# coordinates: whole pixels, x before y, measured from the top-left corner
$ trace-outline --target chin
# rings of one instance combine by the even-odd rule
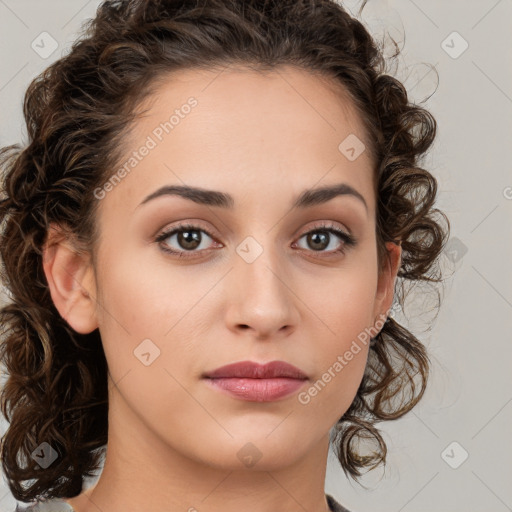
[[[285,435],[288,433],[284,429],[282,435],[276,435],[274,431],[269,437],[268,433],[272,430],[266,430],[253,436],[246,432],[239,436],[232,432],[234,438],[227,443],[225,439],[211,444],[215,444],[222,449],[211,453],[206,449],[201,452],[203,462],[217,469],[233,471],[271,471],[280,470],[293,465],[302,457],[302,451],[297,450],[297,446],[302,446],[305,440],[293,441],[293,436]],[[304,447],[304,454],[308,448]]]

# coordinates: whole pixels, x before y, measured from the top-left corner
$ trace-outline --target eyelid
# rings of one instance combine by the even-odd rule
[[[210,237],[215,238],[220,238],[220,235],[213,229],[205,224],[201,221],[197,219],[186,219],[188,220],[178,221],[173,225],[164,228],[158,231],[159,234],[155,235],[153,238],[157,239],[165,235],[170,236],[174,232],[187,229],[193,229],[198,230],[199,227],[203,231],[207,233]]]
[[[335,221],[319,220],[321,221],[315,221],[313,225],[309,227],[306,231],[302,232],[301,237],[309,233],[309,232],[324,229],[334,228],[335,229],[341,231],[349,237],[353,237],[351,230],[347,228],[341,224]]]

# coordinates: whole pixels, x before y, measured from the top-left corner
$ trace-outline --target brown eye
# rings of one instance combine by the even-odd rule
[[[177,235],[177,243],[183,248],[187,250],[193,250],[197,248],[200,244],[202,239],[201,231],[197,230],[189,230],[183,231],[181,230],[176,233]]]
[[[324,250],[329,244],[330,238],[330,234],[325,231],[316,231],[306,235],[308,245],[314,249],[312,250]]]
[[[303,248],[315,252],[331,254],[342,253],[349,247],[355,246],[356,241],[352,235],[348,234],[333,226],[321,226],[304,234],[301,239],[305,238],[307,247],[301,247]],[[330,246],[330,250],[325,250]]]
[[[208,249],[207,238],[213,239],[213,237],[204,229],[199,226],[188,224],[183,225],[179,225],[172,229],[161,233],[154,241],[161,243],[161,249],[166,252],[183,257],[192,257],[186,253],[198,253]],[[174,238],[176,240],[173,243],[163,242]],[[202,243],[205,247],[200,247]]]

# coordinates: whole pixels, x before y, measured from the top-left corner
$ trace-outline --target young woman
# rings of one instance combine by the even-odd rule
[[[437,180],[417,163],[435,139],[436,122],[426,110],[410,103],[401,83],[385,73],[383,54],[362,25],[333,0],[129,0],[104,2],[73,49],[33,81],[27,91],[24,111],[30,140],[27,147],[9,146],[0,152],[3,181],[0,207],[2,278],[11,298],[1,311],[1,359],[7,375],[0,404],[9,426],[2,440],[2,467],[15,499],[34,504],[16,510],[93,512],[184,511],[319,512],[348,510],[323,491],[328,451],[332,445],[346,474],[354,478],[386,461],[386,447],[375,422],[398,418],[413,408],[424,393],[430,364],[423,343],[394,319],[390,308],[403,303],[405,284],[422,281],[441,282],[438,259],[450,231],[447,217],[435,207]],[[103,465],[101,475],[93,488],[82,485]]]

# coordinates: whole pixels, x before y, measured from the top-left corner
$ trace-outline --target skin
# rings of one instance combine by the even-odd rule
[[[368,354],[367,343],[308,404],[299,403],[298,392],[274,402],[243,401],[209,388],[201,377],[203,373],[235,361],[286,361],[302,369],[310,379],[300,391],[310,388],[350,347],[354,339],[390,309],[401,250],[400,245],[388,244],[389,258],[382,272],[378,273],[375,230],[376,200],[372,183],[372,164],[368,150],[351,162],[337,148],[350,133],[364,140],[362,125],[344,91],[315,74],[287,66],[265,74],[240,68],[182,71],[165,80],[147,102],[151,109],[138,119],[126,140],[129,154],[141,146],[157,125],[194,95],[199,104],[116,186],[102,198],[97,218],[101,235],[94,265],[89,255],[79,255],[55,225],[44,252],[44,268],[57,310],[77,332],[88,333],[99,327],[109,368],[109,444],[103,472],[96,486],[67,501],[79,512],[182,511],[323,512],[328,510],[324,489],[330,430],[352,403],[364,372]],[[162,196],[139,206],[145,197],[163,185],[190,185],[231,194],[235,202],[232,210],[198,204],[177,196]],[[346,182],[362,194],[368,206],[349,194],[303,210],[291,210],[292,202],[303,190]],[[189,259],[173,257],[160,249],[165,244],[177,251],[187,252],[175,234],[159,244],[154,240],[163,230],[176,227],[180,220],[199,226],[202,242]],[[322,220],[356,237],[356,245],[336,254],[344,241],[331,233],[324,248],[316,249],[305,237]],[[160,355],[147,367],[134,356],[134,351],[147,337],[160,349]],[[235,251],[248,235],[254,238],[264,251],[250,264]],[[262,457],[250,468],[236,454],[250,442]]]

